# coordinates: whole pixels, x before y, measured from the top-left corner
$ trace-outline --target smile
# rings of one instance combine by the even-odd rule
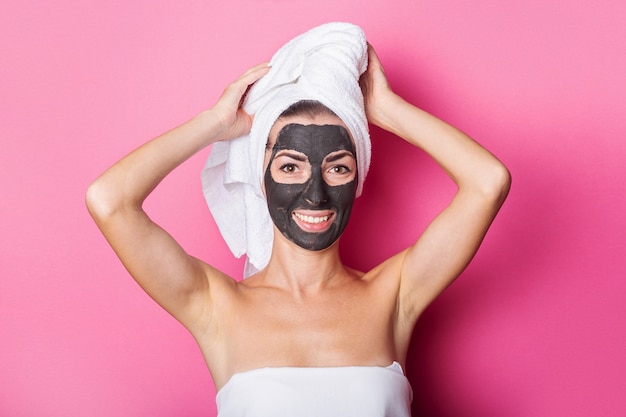
[[[313,216],[303,215],[299,213],[295,212],[294,213],[294,214],[297,218],[306,223],[313,224],[317,224],[328,221],[331,216],[330,215],[318,216]]]

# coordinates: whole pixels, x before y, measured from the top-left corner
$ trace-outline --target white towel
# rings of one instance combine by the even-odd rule
[[[213,144],[210,155],[202,172],[203,191],[208,205],[224,239],[235,256],[247,255],[244,278],[264,268],[270,259],[273,240],[273,227],[262,189],[264,155],[270,129],[283,111],[293,104],[302,100],[317,100],[329,108],[342,119],[351,133],[356,145],[359,181],[356,196],[361,194],[363,183],[370,165],[371,147],[362,94],[358,81],[360,76],[367,69],[367,43],[363,31],[357,26],[347,23],[326,23],[294,38],[275,53],[270,62],[271,68],[267,74],[250,88],[243,105],[245,111],[255,116],[250,133],[234,140]]]

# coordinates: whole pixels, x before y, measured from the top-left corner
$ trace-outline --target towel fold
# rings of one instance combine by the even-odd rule
[[[266,201],[262,192],[263,168],[265,149],[271,127],[283,111],[293,104],[303,100],[317,100],[333,111],[348,127],[356,146],[359,184],[356,191],[359,196],[370,165],[371,147],[362,94],[358,81],[360,76],[367,68],[367,43],[363,31],[357,26],[347,23],[328,23],[312,29],[288,42],[274,54],[270,62],[271,70],[250,88],[242,108],[255,116],[250,133],[230,141],[214,143],[202,173],[203,193],[212,214],[226,243],[235,256],[247,255],[244,278],[264,268],[270,259],[273,239],[273,228]]]

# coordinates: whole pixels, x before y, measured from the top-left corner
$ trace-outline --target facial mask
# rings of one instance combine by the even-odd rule
[[[348,132],[344,127],[337,125],[312,125],[290,124],[282,128],[276,139],[264,178],[265,189],[270,215],[275,225],[285,237],[304,249],[316,251],[328,248],[341,236],[347,224],[355,197],[357,185],[356,164],[354,166],[354,178],[346,183],[331,186],[325,181],[323,169],[324,161],[329,154],[339,151],[348,151],[352,156],[357,155]],[[275,157],[282,151],[295,151],[293,154],[299,157],[305,156],[308,161],[301,161],[303,165],[309,164],[310,176],[304,183],[290,183],[276,182],[271,171],[281,168],[276,166],[272,168]],[[296,214],[303,211],[314,215],[295,218]],[[298,223],[305,224],[309,231],[305,231]],[[333,164],[327,160],[326,167]]]

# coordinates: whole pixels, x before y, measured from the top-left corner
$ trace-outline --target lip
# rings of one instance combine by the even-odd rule
[[[313,233],[318,233],[326,231],[330,227],[334,220],[335,212],[330,210],[321,210],[317,211],[307,210],[296,210],[292,212],[292,218],[294,221],[303,231]]]

